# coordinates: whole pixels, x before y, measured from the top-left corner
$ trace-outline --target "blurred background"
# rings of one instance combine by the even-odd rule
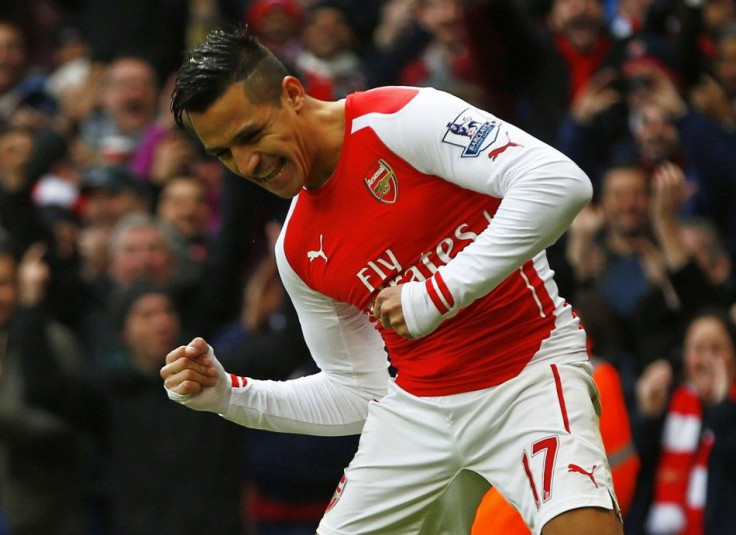
[[[735,303],[732,267],[736,258],[736,4],[731,0],[6,0],[0,3],[0,535],[171,535],[311,535],[357,445],[357,437],[319,438],[247,430],[167,401],[158,373],[168,350],[196,336],[206,336],[229,372],[276,381],[315,372],[295,315],[279,280],[271,251],[289,204],[230,174],[172,121],[169,100],[176,69],[187,52],[211,29],[245,24],[300,78],[312,97],[330,100],[381,85],[433,85],[523,128],[573,158],[592,179],[595,198],[548,254],[563,296],[574,306],[586,327],[603,409],[601,426],[628,535],[736,534],[736,474]],[[529,533],[512,508],[491,490],[479,510],[473,534]]]

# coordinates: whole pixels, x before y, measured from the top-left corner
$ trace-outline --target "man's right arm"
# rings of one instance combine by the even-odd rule
[[[162,373],[170,398],[194,409],[217,412],[227,419],[247,427],[284,432],[330,436],[360,433],[367,415],[369,402],[385,395],[388,379],[388,362],[381,337],[364,313],[352,306],[334,301],[311,289],[299,279],[282,256],[280,266],[282,279],[298,313],[305,340],[321,372],[289,381],[256,380],[227,374],[204,341],[199,339],[170,353]]]

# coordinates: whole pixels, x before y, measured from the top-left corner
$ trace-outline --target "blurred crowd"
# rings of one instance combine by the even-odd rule
[[[736,2],[729,0],[3,0],[0,4],[0,535],[179,535],[311,535],[357,445],[357,437],[319,438],[247,430],[167,401],[158,372],[168,351],[196,336],[206,336],[229,371],[251,377],[279,380],[314,372],[294,311],[279,281],[271,249],[289,205],[231,174],[205,153],[190,134],[175,127],[168,107],[172,79],[184,53],[211,29],[246,23],[317,99],[340,99],[352,92],[389,84],[431,86],[451,92],[529,131],[577,161],[594,183],[594,199],[548,254],[562,294],[574,305],[587,331],[602,404],[602,428],[628,535],[736,534],[736,402],[736,295],[732,268],[736,259]],[[489,493],[479,512],[474,534],[529,533],[502,498]]]

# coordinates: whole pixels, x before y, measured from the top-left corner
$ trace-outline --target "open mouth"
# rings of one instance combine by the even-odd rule
[[[275,165],[267,169],[263,172],[254,175],[254,177],[263,182],[268,183],[280,174],[284,166],[284,162],[283,158],[279,158]]]

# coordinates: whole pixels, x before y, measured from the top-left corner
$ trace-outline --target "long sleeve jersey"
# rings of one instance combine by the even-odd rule
[[[544,250],[558,239],[591,195],[589,178],[566,156],[512,125],[453,96],[430,88],[390,87],[353,94],[345,100],[345,135],[339,162],[328,182],[318,190],[304,190],[294,198],[275,251],[281,276],[298,313],[309,349],[322,372],[296,381],[278,382],[236,380],[223,415],[244,425],[296,432],[335,434],[360,431],[369,400],[382,396],[387,382],[387,357],[397,370],[397,384],[416,396],[447,395],[495,386],[521,373],[530,363],[544,360],[567,362],[587,359],[584,331],[568,303],[559,295]],[[371,306],[381,288],[402,283],[402,308],[413,340],[383,328],[371,315]]]

